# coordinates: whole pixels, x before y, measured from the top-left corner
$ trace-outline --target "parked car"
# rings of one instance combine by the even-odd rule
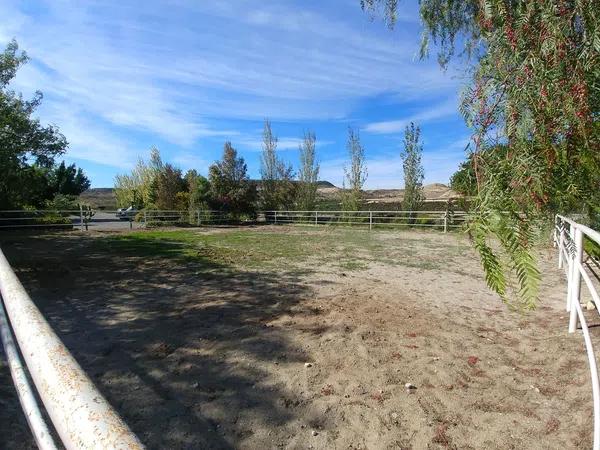
[[[131,206],[127,208],[119,208],[116,213],[116,217],[120,219],[121,220],[133,220],[138,212],[139,211],[132,206]]]

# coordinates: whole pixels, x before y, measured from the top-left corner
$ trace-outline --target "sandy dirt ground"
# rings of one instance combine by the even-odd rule
[[[199,270],[195,265],[162,258],[122,257],[96,250],[92,242],[100,237],[64,236],[6,241],[1,245],[28,291],[84,369],[140,438],[150,449],[440,449],[535,449],[590,448],[592,424],[591,387],[582,334],[568,335],[564,308],[565,284],[551,248],[539,254],[544,275],[540,308],[526,315],[510,311],[485,286],[477,257],[462,235],[420,232],[380,232],[376,238],[385,241],[387,252],[360,270],[345,271],[320,263],[318,254],[307,256],[300,270],[281,264],[277,270]],[[34,448],[4,361],[0,362],[0,448],[19,449]],[[282,227],[272,233],[296,233],[295,229]],[[406,382],[417,387],[407,392]]]

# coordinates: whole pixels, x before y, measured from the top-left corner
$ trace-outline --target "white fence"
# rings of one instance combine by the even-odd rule
[[[459,228],[463,226],[468,218],[468,213],[461,211],[379,211],[265,211],[266,221],[276,224],[335,225],[357,225],[368,226],[370,230],[375,227],[400,227],[404,226],[421,227],[432,227],[442,229],[446,231],[453,228]]]
[[[468,214],[463,211],[376,211],[264,211],[253,214],[235,214],[222,211],[200,210],[153,210],[131,211],[124,214],[113,211],[86,211],[82,210],[64,211],[0,211],[0,231],[11,229],[44,229],[114,230],[161,226],[204,226],[251,223],[281,225],[286,224],[364,226],[370,229],[388,227],[418,227],[439,229],[445,231],[462,227],[468,219]]]
[[[73,224],[83,223],[84,219],[80,210],[0,210],[0,229],[29,228],[72,228]]]
[[[41,413],[21,361],[15,340],[41,400],[64,447],[70,449],[140,449],[144,447],[96,388],[48,324],[19,281],[0,249],[0,328],[2,340],[19,399],[39,449],[52,450],[57,448]]]
[[[600,233],[588,227],[563,216],[557,215],[555,219],[554,236],[554,243],[558,250],[558,268],[564,268],[568,282],[567,287],[566,310],[570,313],[568,333],[575,332],[579,321],[583,335],[591,374],[594,417],[594,435],[593,450],[600,450],[600,386],[597,365],[589,330],[583,310],[580,303],[581,299],[581,283],[583,279],[594,304],[596,313],[600,305],[600,298],[596,287],[586,267],[584,257],[584,240],[587,239],[600,245]]]

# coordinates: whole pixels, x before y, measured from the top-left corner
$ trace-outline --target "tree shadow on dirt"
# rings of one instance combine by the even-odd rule
[[[98,245],[97,238],[57,236],[2,243],[2,248],[31,296],[63,341],[109,401],[149,448],[233,448],[259,430],[282,426],[295,419],[286,405],[286,390],[269,376],[279,364],[297,363],[300,371],[309,357],[288,339],[283,327],[271,326],[269,321],[309,311],[300,302],[311,293],[301,284],[298,273],[280,272],[246,272],[212,261],[202,256],[178,258],[174,243],[161,243],[161,248],[152,252],[147,243],[134,243],[132,247],[111,251],[110,240]],[[28,448],[29,433],[25,428],[21,448]]]

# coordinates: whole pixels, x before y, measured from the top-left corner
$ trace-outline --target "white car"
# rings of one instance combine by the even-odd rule
[[[136,209],[132,206],[131,206],[127,208],[119,208],[116,213],[116,217],[120,219],[121,220],[133,220],[133,219],[136,215],[138,211],[137,209]]]

